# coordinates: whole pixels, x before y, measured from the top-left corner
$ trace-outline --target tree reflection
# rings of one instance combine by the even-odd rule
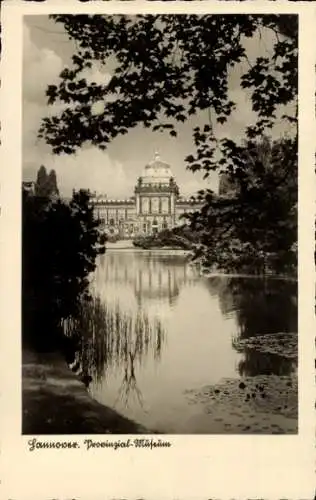
[[[221,310],[225,317],[234,312],[237,322],[238,335],[242,338],[247,338],[268,333],[289,332],[297,332],[297,282],[286,280],[267,278],[225,277],[215,277],[207,279],[207,286],[212,295],[217,294],[219,298]]]
[[[136,367],[141,365],[151,353],[156,361],[160,359],[165,333],[161,323],[157,318],[151,320],[143,311],[139,311],[133,316],[122,311],[117,303],[113,310],[98,298],[83,303],[79,316],[66,324],[68,336],[76,332],[82,339],[79,348],[76,353],[76,364],[80,366],[83,373],[91,377],[95,383],[100,383],[107,375],[108,370],[112,367],[123,369],[124,375],[117,399],[121,399],[127,406],[129,398],[135,395],[139,403],[143,408],[143,400],[141,392],[137,384]]]
[[[137,384],[135,372],[135,364],[136,350],[132,353],[130,347],[126,352],[124,363],[124,375],[119,391],[117,398],[114,404],[115,407],[117,403],[120,399],[126,407],[128,407],[130,398],[135,395],[138,402],[142,409],[144,409],[144,402],[142,393]]]
[[[274,354],[259,352],[253,349],[244,348],[243,350],[244,358],[238,363],[238,371],[241,376],[272,375],[271,374],[282,376],[291,374],[295,369],[295,362],[291,359]]]
[[[241,376],[267,375],[271,374],[286,375],[295,370],[296,362],[280,355],[260,352],[246,347],[238,347],[238,340],[247,339],[255,336],[267,334],[297,332],[297,282],[293,281],[269,278],[225,277],[216,276],[207,279],[206,285],[212,295],[218,295],[222,314],[227,317],[233,316],[236,321],[236,334],[232,344],[234,348],[243,354],[244,358],[239,363],[238,370]]]

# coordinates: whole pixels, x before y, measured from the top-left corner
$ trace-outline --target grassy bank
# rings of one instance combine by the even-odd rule
[[[150,349],[154,349],[155,357],[160,355],[162,328],[159,322],[151,326],[147,315],[138,314],[134,319],[124,313],[117,307],[112,312],[97,298],[82,302],[77,318],[69,319],[63,326],[65,337],[65,351],[41,353],[31,348],[24,348],[23,354],[23,434],[59,434],[148,433],[146,429],[122,416],[112,409],[100,404],[91,397],[83,382],[87,384],[92,380],[100,380],[105,369],[115,363],[120,363],[124,370],[124,390],[128,391],[135,386],[134,363]],[[73,364],[78,365],[80,376],[73,373],[64,358]]]
[[[44,434],[48,435],[63,434],[145,434],[150,432],[140,425],[122,416],[112,409],[100,404],[92,399],[83,384],[75,374],[71,371],[59,353],[39,354],[29,350],[23,350],[22,379],[22,407],[23,415],[22,434]]]

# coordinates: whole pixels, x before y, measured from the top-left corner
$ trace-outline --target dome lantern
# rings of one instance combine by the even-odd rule
[[[173,176],[170,165],[166,162],[162,161],[158,152],[155,152],[153,161],[146,165],[142,178],[144,184],[169,184],[170,178],[174,177]]]

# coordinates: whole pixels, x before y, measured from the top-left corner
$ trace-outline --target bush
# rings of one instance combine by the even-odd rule
[[[144,249],[157,248],[168,247],[174,249],[181,249],[188,250],[192,248],[192,245],[187,235],[182,229],[178,228],[167,230],[163,230],[160,232],[153,235],[145,236],[139,236],[133,240],[133,245]]]
[[[108,234],[107,232],[106,237],[107,241],[111,243],[115,243],[120,240],[120,238],[118,234]]]
[[[65,203],[60,200],[53,202],[46,198],[30,196],[23,192],[23,241],[22,264],[22,332],[23,342],[39,350],[50,350],[62,347],[64,343],[62,327],[63,320],[70,316],[75,316],[78,310],[81,298],[88,294],[89,275],[95,268],[96,257],[105,251],[105,239],[99,231],[99,223],[94,219],[93,211],[89,203],[89,194],[83,191],[74,194],[69,204]]]

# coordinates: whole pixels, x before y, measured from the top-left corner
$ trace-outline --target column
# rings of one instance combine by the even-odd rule
[[[175,209],[174,211],[175,206],[174,205],[174,193],[171,193],[170,202],[171,200],[171,214],[174,215]]]

